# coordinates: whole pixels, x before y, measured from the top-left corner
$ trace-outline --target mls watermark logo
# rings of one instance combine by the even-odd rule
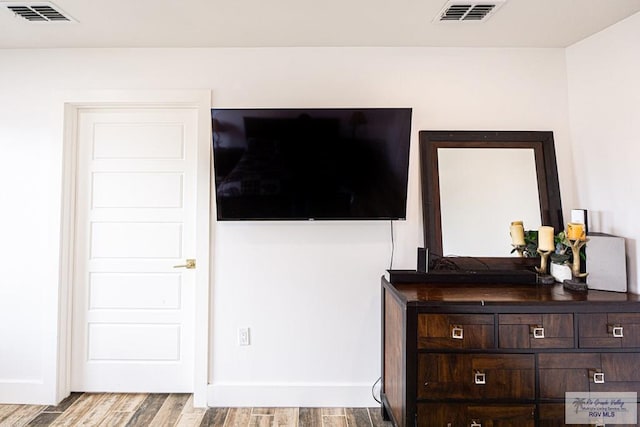
[[[637,424],[637,393],[633,392],[565,392],[565,424],[594,424],[596,425]]]

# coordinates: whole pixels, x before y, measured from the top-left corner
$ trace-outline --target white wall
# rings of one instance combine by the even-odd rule
[[[394,224],[396,245],[394,268],[416,268],[416,247],[422,244],[417,148],[418,129],[554,130],[564,206],[574,207],[573,174],[569,134],[565,57],[562,49],[313,48],[309,49],[0,50],[0,142],[2,149],[0,176],[4,209],[0,211],[3,242],[0,253],[5,265],[0,287],[0,401],[11,401],[17,381],[34,380],[32,389],[41,391],[32,401],[49,402],[53,399],[57,304],[61,153],[60,117],[52,115],[55,91],[67,89],[173,89],[212,88],[215,107],[242,107],[410,106],[414,108],[408,208],[408,220]],[[380,276],[390,263],[389,222],[340,222],[284,223],[223,223],[215,225],[212,296],[212,340],[210,404],[247,405],[373,405],[369,389],[380,374]],[[236,331],[239,326],[251,327],[252,346],[237,347]]]
[[[638,276],[640,228],[638,224],[640,201],[638,160],[640,156],[640,51],[637,46],[640,41],[640,12],[621,22],[568,48],[567,53],[567,64],[569,85],[570,117],[579,207],[589,209],[591,230],[605,232],[625,237],[627,244],[629,290],[639,293]]]
[[[23,62],[23,57],[33,57],[32,53],[0,51],[0,207],[0,256],[3,274],[0,280],[0,380],[0,402],[51,402],[54,395],[56,356],[56,343],[58,266],[61,146],[60,135],[52,135],[48,101],[50,90],[47,83],[35,83],[31,89],[30,79],[37,79],[39,67],[37,57]]]

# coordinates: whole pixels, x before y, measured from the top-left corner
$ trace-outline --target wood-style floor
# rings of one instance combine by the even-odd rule
[[[0,426],[102,426],[106,427],[127,426],[214,426],[235,427],[270,426],[313,427],[365,427],[390,426],[390,423],[382,421],[379,408],[201,408],[193,408],[191,394],[115,394],[74,393],[57,406],[21,405],[0,405]]]

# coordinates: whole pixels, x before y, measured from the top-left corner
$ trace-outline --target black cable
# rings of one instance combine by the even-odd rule
[[[491,270],[491,268],[487,263],[476,257],[468,256],[460,256],[460,258],[470,259],[482,265],[487,270]]]
[[[375,394],[375,391],[374,391],[377,384],[381,381],[381,377],[379,377],[375,382],[372,387],[371,390],[372,396],[376,401],[378,404],[382,404],[381,400],[378,399]]]
[[[389,270],[392,270],[393,262],[395,247],[394,237],[393,224],[393,220],[390,220],[390,224],[391,244],[391,254],[390,259]]]
[[[491,270],[491,267],[487,263],[476,257],[470,256],[463,256],[453,255],[445,257],[439,254],[435,254],[431,254],[436,258],[433,263],[430,269],[435,270],[462,270],[462,268],[456,263],[456,259],[462,260],[462,259],[474,261],[483,266],[485,270]]]

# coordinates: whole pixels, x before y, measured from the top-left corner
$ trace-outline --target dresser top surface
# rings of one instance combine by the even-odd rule
[[[389,285],[408,302],[425,303],[451,302],[466,303],[550,303],[558,302],[565,303],[636,303],[640,302],[640,295],[629,293],[625,293],[591,290],[583,292],[565,290],[561,284],[549,285],[503,284],[486,284],[462,283],[458,284],[416,283],[403,284]]]

